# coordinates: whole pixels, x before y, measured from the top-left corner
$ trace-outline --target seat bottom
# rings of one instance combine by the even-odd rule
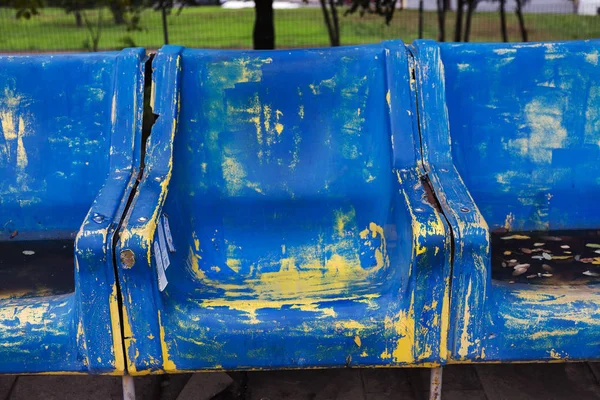
[[[0,299],[7,299],[37,297],[66,294],[74,292],[74,240],[15,240],[0,241],[0,281],[2,285],[0,289]]]
[[[522,283],[548,285],[572,285],[595,284],[600,283],[600,230],[572,230],[566,231],[527,232],[492,233],[492,279],[514,283]]]

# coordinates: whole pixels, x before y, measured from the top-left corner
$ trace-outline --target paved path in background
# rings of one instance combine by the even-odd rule
[[[351,369],[233,373],[229,375],[222,373],[207,373],[166,376],[149,376],[136,378],[137,400],[354,400],[426,400],[429,376],[428,369],[401,369]],[[469,365],[445,367],[443,376],[443,400],[561,400],[565,399],[588,400],[600,399],[600,364],[590,363],[560,364]],[[116,400],[122,398],[120,377],[65,376],[24,376],[18,377],[0,376],[0,400]]]

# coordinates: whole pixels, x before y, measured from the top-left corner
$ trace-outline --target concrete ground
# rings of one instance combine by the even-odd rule
[[[150,376],[135,378],[137,400],[375,400],[416,400],[427,399],[429,372],[423,369],[338,369],[333,370],[215,373],[186,374],[166,376]],[[449,366],[443,369],[443,400],[500,400],[517,399],[521,400],[600,399],[600,363],[572,363],[568,364],[520,364],[516,365]],[[114,377],[66,376],[0,376],[0,400],[87,400],[122,399],[121,379]]]

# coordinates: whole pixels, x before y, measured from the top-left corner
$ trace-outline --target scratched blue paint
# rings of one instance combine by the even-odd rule
[[[112,238],[121,217],[140,162],[141,121],[143,109],[143,76],[145,52],[141,49],[130,49],[117,52],[77,55],[1,56],[0,62],[0,241],[71,239],[75,241],[75,289],[73,293],[23,298],[4,291],[0,306],[0,373],[77,372],[100,373],[122,373],[124,367],[120,341],[118,314],[110,316],[109,303],[118,311],[112,251]],[[19,235],[9,239],[16,230]]]
[[[489,230],[504,229],[511,231],[597,228],[600,223],[597,207],[600,190],[600,167],[598,162],[600,139],[600,71],[598,67],[599,41],[519,44],[439,44],[419,40],[415,45],[419,73],[421,129],[425,162],[437,196],[453,230],[455,245],[453,268],[451,322],[449,341],[451,361],[539,361],[597,359],[600,355],[598,329],[600,297],[597,288],[540,287],[494,282],[491,278]]]
[[[333,49],[255,52],[239,51],[207,51],[164,46],[153,59],[154,113],[158,116],[148,143],[144,175],[122,229],[117,253],[131,250],[135,255],[135,265],[119,265],[129,373],[135,374],[213,369],[294,368],[445,363],[443,309],[449,274],[450,237],[443,219],[425,197],[415,106],[416,96],[409,73],[414,63],[401,41],[373,45]],[[154,252],[162,224],[161,215],[167,216],[176,251],[168,251],[167,287],[159,292],[157,273],[161,252]]]

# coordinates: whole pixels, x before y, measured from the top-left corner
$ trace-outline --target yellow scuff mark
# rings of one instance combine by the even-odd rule
[[[83,321],[80,319],[78,322],[77,335],[76,333],[78,341],[81,341],[83,349],[87,352],[87,343],[85,339],[85,332],[83,326]],[[87,358],[87,354],[85,357]]]
[[[155,336],[154,338],[154,335],[150,334],[146,337],[150,340],[154,340]]]
[[[440,332],[440,356],[442,360],[449,358],[449,352],[447,342],[447,336],[449,331],[450,309],[450,277],[446,277],[444,285],[444,293],[442,303],[441,317]]]
[[[177,370],[175,363],[171,360],[168,347],[165,340],[165,334],[164,325],[162,324],[161,315],[160,311],[158,311],[158,320],[160,328],[160,338],[161,346],[163,361],[163,370],[166,372],[173,372]]]
[[[558,329],[560,330],[544,331],[539,331],[529,335],[529,338],[536,340],[554,336],[567,336],[576,335],[581,332],[580,331],[579,329]]]
[[[598,64],[599,57],[599,53],[596,49],[591,52],[586,54],[585,53],[585,58],[586,62],[590,63],[597,66]]]
[[[235,272],[238,274],[241,268],[241,260],[237,259],[231,259],[231,258],[226,260],[226,265]]]
[[[468,331],[469,323],[471,319],[470,310],[470,306],[468,300],[467,300],[465,304],[465,308],[463,318],[463,324],[462,331],[460,339],[460,347],[458,351],[459,356],[463,359],[467,358],[468,352],[468,348],[474,343],[469,340],[469,335]],[[472,285],[472,280],[470,280],[467,290],[466,299],[470,299],[471,299]]]
[[[234,87],[237,83],[260,82],[262,78],[262,65],[271,63],[273,59],[269,58],[261,59],[257,57],[241,57],[230,61],[224,61],[219,64],[215,64],[212,69],[218,76],[220,81],[226,83],[226,87]],[[227,70],[228,74],[222,74],[223,70]],[[233,71],[234,75],[232,78],[226,78],[227,76],[231,76]]]
[[[275,129],[278,135],[281,135],[282,131],[283,133],[284,126],[281,122],[280,124],[280,119],[283,115],[283,112],[279,111],[281,110],[276,110],[275,112],[276,118]]]
[[[362,357],[368,357],[368,352],[367,354],[366,350],[362,350],[364,351],[359,355]]]
[[[116,93],[112,95],[111,112],[111,123],[113,126],[116,122],[116,116],[117,118],[116,111]]]
[[[13,119],[14,117],[11,111],[0,111],[0,123],[2,127],[4,138],[7,141],[13,140],[17,138],[17,134],[15,128]]]
[[[368,228],[364,230],[359,233],[360,239],[367,240],[370,232],[372,239],[379,237],[380,239],[380,245],[375,249],[374,254],[376,262],[375,266],[372,270],[373,273],[378,271],[382,269],[386,269],[390,264],[389,256],[387,252],[387,244],[383,228],[375,223],[371,222]]]
[[[380,354],[380,358],[384,360],[393,358],[392,357],[392,356],[389,352],[387,348]]]
[[[245,170],[242,164],[232,156],[223,155],[223,159],[222,164],[223,177],[226,182],[226,188],[229,195],[234,196],[240,193],[240,192],[244,186],[244,180],[246,176]]]
[[[567,135],[567,131],[563,124],[563,111],[559,104],[550,103],[546,98],[535,98],[525,106],[525,115],[530,132],[527,145],[527,155],[534,161],[538,163],[550,163],[552,159],[552,150],[562,148]],[[552,131],[552,135],[547,134]]]
[[[336,321],[335,326],[336,329],[344,329],[354,331],[359,331],[367,328],[366,327],[365,325],[357,321],[353,320],[346,320],[344,321]]]
[[[264,126],[266,131],[269,131],[270,129],[271,109],[269,105],[265,105],[263,106],[264,122]]]
[[[512,226],[514,222],[514,215],[511,211],[506,217],[505,219],[504,228],[509,231],[513,230],[512,229]]]
[[[196,252],[199,252],[200,250],[200,242],[195,231],[192,232],[192,237],[194,245]]]
[[[279,123],[276,123],[275,125],[275,129],[277,132],[279,136],[283,131],[284,127],[283,124]]]
[[[391,94],[389,88],[386,93],[386,102],[390,111],[391,111]]]
[[[304,113],[304,105],[300,105],[298,110],[298,114],[301,119],[303,119],[305,114]]]
[[[121,338],[121,325],[119,311],[119,306],[117,292],[117,284],[113,282],[111,293],[109,297],[109,312],[110,316],[113,345],[115,356],[115,367],[117,371],[124,371],[125,367],[125,360]]]
[[[122,320],[123,328],[123,332],[125,348],[127,355],[131,354],[131,350],[134,345],[135,347],[136,340],[134,336],[132,331],[128,314],[127,310],[128,306],[125,303],[121,309],[123,318]],[[126,357],[127,363],[127,369],[128,373],[133,374],[138,373],[135,363],[136,360],[128,356]],[[137,348],[136,351],[137,354]]]
[[[351,284],[358,285],[368,285],[369,272],[361,268],[358,254],[351,259],[345,258],[335,253],[323,264],[322,260],[314,256],[314,250],[309,246],[305,249],[286,249],[286,253],[303,254],[305,262],[302,266],[297,265],[297,258],[291,256],[281,259],[279,271],[262,273],[259,278],[248,278],[241,284],[225,284],[213,282],[207,279],[205,282],[211,285],[216,285],[225,290],[223,298],[206,299],[201,302],[202,307],[226,307],[244,312],[248,315],[250,323],[258,323],[257,311],[261,309],[280,309],[285,306],[304,311],[319,313],[323,317],[335,317],[336,313],[332,308],[320,306],[322,302],[342,300],[354,300],[379,297],[377,294],[355,294],[348,290]],[[253,298],[247,298],[249,288]]]
[[[410,304],[407,311],[401,310],[395,317],[393,323],[393,327],[396,334],[400,336],[397,340],[395,347],[392,352],[392,355],[395,362],[413,363],[415,359],[414,352],[414,334],[415,330],[414,309],[414,291],[411,296]]]
[[[199,280],[205,280],[206,276],[203,270],[199,266],[199,257],[194,251],[191,246],[189,249],[188,257],[186,261],[186,265],[191,272]]]
[[[335,220],[335,227],[336,231],[339,236],[345,236],[346,232],[346,225],[355,221],[356,215],[355,209],[352,206],[349,211],[345,213],[343,210],[334,210]]]
[[[4,95],[4,101],[6,104],[8,108],[18,108],[21,103],[22,99],[23,101],[23,96],[16,93],[8,88],[5,88]]]
[[[354,337],[354,341],[356,345],[360,348],[362,344],[361,341],[360,337],[357,335]]]
[[[567,359],[568,357],[565,355],[560,354],[559,352],[554,349],[549,350],[549,354],[552,359],[559,360]]]

